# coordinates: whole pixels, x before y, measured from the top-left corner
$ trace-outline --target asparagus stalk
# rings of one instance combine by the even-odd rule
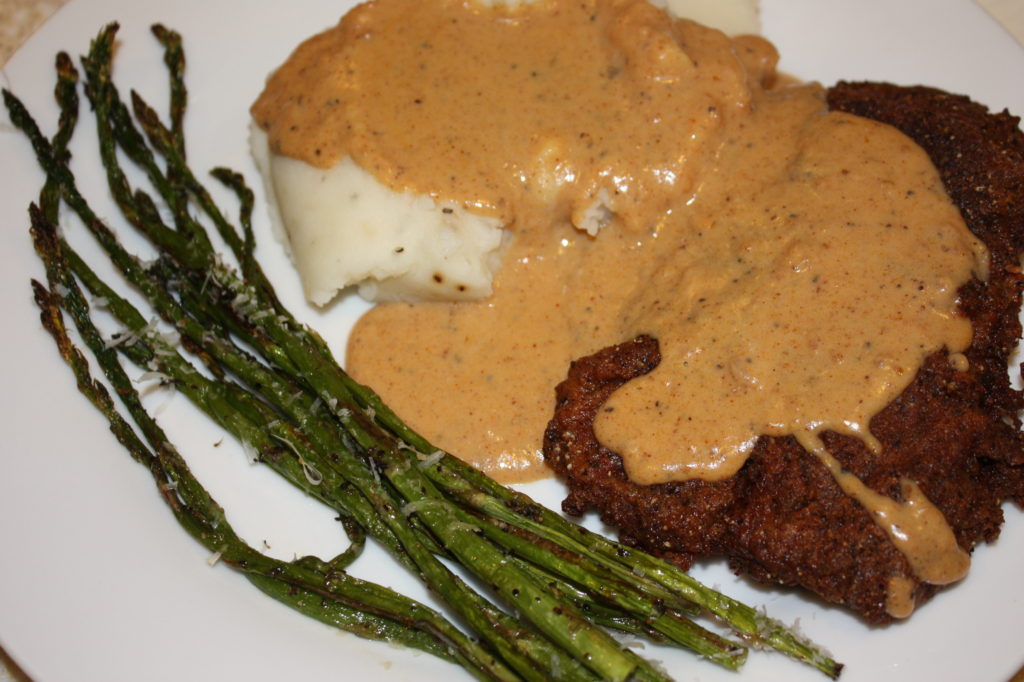
[[[162,256],[148,268],[127,252],[89,208],[67,166],[66,144],[77,113],[76,75],[67,57],[59,58],[57,96],[62,108],[61,125],[51,144],[17,100],[5,90],[4,97],[13,121],[28,135],[48,178],[41,197],[52,223],[58,196],[79,214],[123,274],[141,290],[158,314],[181,333],[184,346],[206,364],[212,379],[196,371],[182,355],[148,332],[147,319],[100,280],[66,243],[43,237],[40,253],[63,292],[75,290],[66,281],[68,268],[96,295],[104,297],[129,332],[115,350],[139,365],[160,369],[199,407],[261,454],[261,459],[287,479],[341,512],[353,535],[372,534],[455,610],[491,648],[478,648],[437,622],[409,636],[426,647],[442,642],[442,652],[480,676],[508,679],[512,669],[527,679],[663,679],[663,675],[585,619],[589,613],[605,623],[689,647],[728,667],[739,667],[747,650],[681,617],[688,609],[706,609],[748,638],[768,644],[837,676],[839,666],[758,613],[701,585],[670,565],[588,532],[433,447],[409,429],[367,388],[356,384],[341,370],[325,343],[284,309],[253,255],[252,196],[239,175],[220,168],[214,175],[239,196],[241,231],[233,227],[186,164],[182,121],[186,99],[180,36],[160,26],[153,30],[164,47],[172,94],[169,128],[135,92],[132,107],[142,135],[109,79],[115,24],[103,29],[84,60],[87,93],[95,111],[102,157],[111,191],[127,220],[154,243]],[[294,567],[297,577],[288,583],[258,570],[248,572],[258,587],[298,609],[319,594],[316,576],[336,576],[358,552],[331,562],[309,559]],[[437,560],[438,553],[457,558],[526,622],[517,622],[452,575]],[[174,226],[165,226],[151,196],[131,188],[118,162],[117,146],[145,172],[158,195],[172,210]],[[240,275],[224,264],[204,226],[187,210],[191,201],[206,215],[239,264]],[[37,299],[53,320],[55,307],[62,304],[81,326],[88,328],[88,312],[38,286]],[[260,563],[234,541],[225,543],[237,568]],[[309,615],[342,622],[340,606]],[[159,446],[153,459],[141,456],[133,443],[125,446],[145,462],[167,459]],[[189,516],[183,524],[203,539],[202,523]],[[34,216],[35,232],[46,235],[45,221]],[[162,171],[155,154],[167,163]]]
[[[457,644],[466,637],[436,612],[389,589],[350,576],[343,570],[353,558],[344,553],[328,563],[309,557],[288,563],[269,558],[250,547],[235,534],[219,505],[205,492],[154,420],[146,412],[130,379],[89,319],[88,306],[63,262],[55,227],[37,209],[32,212],[33,236],[39,253],[46,263],[50,289],[34,281],[35,299],[42,312],[40,318],[77,378],[80,389],[109,420],[112,431],[135,459],[149,468],[165,500],[183,527],[222,561],[240,570],[263,591],[303,613],[365,637],[399,642],[450,660],[466,661]],[[74,346],[65,331],[61,307],[70,312],[81,334],[137,424],[141,424],[148,446],[119,413],[104,386],[91,378],[86,359]],[[516,679],[510,676],[479,674],[480,679]]]
[[[354,546],[327,563],[308,556],[286,565],[257,553],[235,536],[219,507],[197,483],[158,426],[143,409],[136,392],[114,357],[114,351],[102,342],[89,317],[88,308],[69,272],[65,253],[69,253],[91,284],[104,286],[58,236],[54,226],[60,187],[51,173],[41,194],[42,210],[31,208],[33,242],[46,265],[51,289],[60,289],[68,301],[63,301],[35,282],[36,300],[43,312],[42,321],[78,378],[80,388],[111,422],[111,429],[136,459],[148,465],[180,522],[224,562],[242,570],[259,589],[307,615],[368,638],[388,640],[419,648],[449,660],[457,661],[481,679],[518,679],[499,662],[436,612],[386,588],[350,577],[342,570],[358,556],[366,534],[343,515],[342,520]],[[88,379],[86,365],[65,334],[58,305],[62,304],[71,311],[81,332],[134,419],[143,429],[158,455],[150,454],[112,406],[102,386]],[[62,112],[59,129],[51,145],[54,158],[66,158],[65,149],[77,117],[76,73],[66,55],[60,54],[57,61],[59,78],[56,93]],[[117,310],[143,325],[142,316],[109,288],[99,291]]]

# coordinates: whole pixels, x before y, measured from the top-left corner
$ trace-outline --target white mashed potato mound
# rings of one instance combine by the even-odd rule
[[[271,219],[278,237],[286,244],[301,279],[306,298],[316,306],[326,305],[344,290],[354,286],[360,296],[370,301],[474,300],[489,297],[507,234],[498,220],[473,213],[456,204],[436,201],[430,197],[391,190],[347,157],[333,167],[325,170],[270,152],[266,133],[253,123],[250,138],[251,148],[269,197]],[[757,0],[650,0],[674,15],[693,19],[732,35],[760,32]],[[593,206],[574,212],[573,223],[593,236],[612,216],[607,196],[599,196]],[[484,4],[519,4],[532,0],[479,0]]]
[[[250,139],[253,154],[271,200],[271,217],[279,237],[285,237],[308,300],[319,307],[328,303],[342,290],[355,284],[360,295],[370,301],[419,300],[472,300],[489,296],[506,234],[498,220],[471,213],[454,204],[438,202],[426,196],[391,190],[347,157],[326,171],[284,156],[270,154],[266,133],[253,123]]]

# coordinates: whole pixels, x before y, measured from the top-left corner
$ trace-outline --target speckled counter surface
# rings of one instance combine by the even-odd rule
[[[70,0],[0,0],[0,66],[4,65],[8,59],[52,14]],[[1024,44],[1024,0],[977,0],[978,3],[990,11],[1018,41]],[[32,682],[17,667],[0,646],[0,682]],[[1024,682],[1024,669],[1011,680],[1011,682]]]
[[[6,63],[7,59],[12,55],[51,14],[64,4],[68,0],[0,0],[0,64]]]

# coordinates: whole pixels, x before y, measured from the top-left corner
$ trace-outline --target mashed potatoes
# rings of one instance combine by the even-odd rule
[[[308,300],[316,305],[325,305],[345,288],[354,286],[360,295],[371,301],[468,300],[485,298],[492,293],[492,280],[500,264],[507,233],[500,219],[472,212],[457,204],[439,202],[430,197],[391,190],[347,157],[329,168],[320,168],[271,152],[265,131],[252,125],[251,146],[271,200],[272,216],[279,235],[288,243]],[[677,16],[687,16],[731,34],[758,32],[756,0],[662,0],[652,4],[665,5]],[[573,214],[574,225],[594,235],[611,215],[606,194],[599,194],[590,205]]]
[[[307,299],[318,306],[329,303],[345,286],[356,285],[360,295],[370,301],[399,300],[461,300],[487,297],[491,292],[491,281],[498,266],[505,233],[497,219],[472,214],[458,205],[434,201],[428,197],[389,189],[347,157],[328,170],[319,169],[297,160],[270,153],[266,133],[253,125],[251,137],[252,150],[271,197],[279,236],[286,236],[294,262],[298,267]]]

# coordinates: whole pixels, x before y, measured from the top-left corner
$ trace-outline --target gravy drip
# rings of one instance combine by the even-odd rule
[[[347,366],[356,379],[373,385],[397,413],[427,438],[507,483],[546,476],[539,447],[557,385],[572,359],[646,332],[660,340],[662,364],[615,392],[594,424],[601,443],[621,454],[629,477],[639,484],[728,477],[741,467],[759,435],[793,435],[810,444],[826,429],[856,436],[877,451],[869,420],[905,388],[928,353],[966,350],[972,335],[970,321],[957,314],[957,289],[974,274],[984,277],[985,248],[969,233],[925,153],[894,128],[827,110],[819,85],[774,87],[775,49],[757,37],[732,38],[685,20],[673,20],[641,0],[542,0],[514,8],[444,0],[378,0],[355,9],[334,29],[308,40],[273,77],[252,111],[277,152],[326,168],[348,154],[392,188],[423,193],[501,218],[513,235],[491,299],[477,303],[382,304],[361,318],[350,339]],[[866,507],[925,580],[949,583],[964,566],[932,574],[940,560],[919,549],[952,534],[939,513],[909,481],[904,503],[865,493],[835,468],[835,478]],[[905,522],[926,507],[926,524]]]
[[[884,495],[868,487],[857,477],[844,469],[816,437],[800,438],[802,446],[818,458],[830,472],[843,491],[871,513],[874,521],[886,534],[891,542],[905,557],[919,581],[945,586],[966,576],[970,566],[970,555],[959,546],[952,530],[941,513],[926,497],[916,482],[905,478],[900,481],[900,501]],[[887,592],[886,611],[895,618],[908,618],[916,606],[913,596],[914,582],[903,576],[890,576]]]

